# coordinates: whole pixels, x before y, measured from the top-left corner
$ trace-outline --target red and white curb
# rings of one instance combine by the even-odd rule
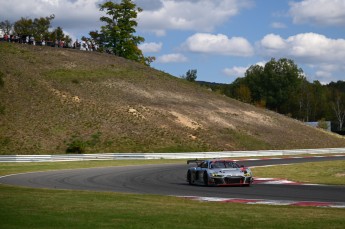
[[[318,184],[306,183],[290,181],[285,179],[275,178],[258,178],[254,177],[254,181],[253,184],[264,184],[281,185],[301,185],[318,186],[323,186],[322,184]]]
[[[290,206],[311,207],[317,207],[338,208],[345,208],[345,203],[333,202],[328,202],[306,201],[299,201],[279,200],[275,200],[257,199],[253,199],[231,198],[227,198],[209,197],[187,196],[177,196],[179,197],[198,201],[205,202],[211,202],[232,203],[253,204],[269,205],[284,206]]]

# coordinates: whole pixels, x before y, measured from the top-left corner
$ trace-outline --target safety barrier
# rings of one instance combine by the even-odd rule
[[[46,155],[4,155],[0,156],[0,162],[47,162],[70,161],[104,160],[126,160],[149,159],[185,159],[196,158],[200,159],[205,158],[225,158],[238,157],[273,156],[295,155],[308,154],[345,154],[345,148],[325,148],[321,149],[305,149],[283,150],[270,150],[248,151],[233,151],[211,152],[207,152],[163,153],[115,153],[93,154],[80,154]]]

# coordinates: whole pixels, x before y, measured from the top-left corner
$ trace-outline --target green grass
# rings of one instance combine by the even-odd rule
[[[266,177],[281,178],[293,181],[307,183],[328,184],[345,185],[345,160],[340,160],[338,161],[316,162],[312,162],[300,164],[286,165],[279,165],[271,167],[258,167],[251,169],[256,177]]]
[[[111,71],[108,69],[96,69],[91,71],[89,70],[82,70],[76,69],[78,70],[62,69],[56,69],[58,70],[53,70],[46,73],[46,76],[51,79],[57,79],[62,81],[83,80],[94,80],[92,81],[99,80],[103,80],[101,79],[108,78],[118,76],[124,77],[127,76],[128,78],[128,72],[121,71],[115,72],[117,71]]]
[[[99,160],[101,161],[87,161],[65,162],[48,162],[26,163],[0,163],[0,176],[12,174],[40,171],[57,170],[66,169],[89,168],[101,167],[118,166],[140,165],[149,164],[177,163],[186,163],[186,160],[103,160],[105,161]]]
[[[241,131],[229,130],[229,132],[236,141],[240,148],[244,148],[249,150],[266,149],[271,148],[269,144],[265,142],[247,134]]]
[[[1,224],[0,228],[94,228],[234,228],[343,228],[345,224],[345,209],[285,206],[248,205],[243,204],[200,202],[176,197],[149,195],[126,194],[120,193],[61,190],[22,188],[4,185],[0,185],[0,203],[1,211],[0,218]],[[0,175],[24,172],[63,169],[147,164],[160,163],[184,163],[186,160],[156,160],[144,161],[138,160],[132,161],[99,161],[44,163],[0,163]],[[312,166],[319,170],[323,170],[330,165],[336,169],[332,171],[343,173],[345,167],[343,161],[332,161],[334,162],[310,163],[297,165],[304,178],[313,176],[309,169]],[[281,167],[268,167],[264,168],[253,168],[255,175],[270,177],[281,174]],[[297,168],[284,166],[284,177],[293,179],[292,175]],[[321,176],[328,176],[328,173],[322,173]]]
[[[102,192],[64,191],[23,188],[0,186],[1,228],[84,228],[201,228],[320,228],[343,228],[345,222],[343,209],[336,209],[301,207],[252,205],[221,203],[202,203],[181,198],[149,195],[138,195]]]

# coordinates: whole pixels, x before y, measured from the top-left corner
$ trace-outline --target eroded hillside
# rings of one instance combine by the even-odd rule
[[[345,147],[345,141],[342,137],[307,126],[297,121],[270,111],[245,104],[210,91],[197,85],[153,69],[112,55],[68,49],[12,44],[0,42],[0,69],[4,74],[4,87],[0,89],[1,108],[0,121],[0,154],[48,154],[65,153],[67,148],[74,144],[84,147],[86,153],[101,152],[169,152],[271,149],[337,147]]]

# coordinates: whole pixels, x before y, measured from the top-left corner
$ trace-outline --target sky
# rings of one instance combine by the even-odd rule
[[[145,41],[139,45],[145,56],[155,56],[156,60],[150,66],[178,77],[184,76],[189,69],[197,69],[197,80],[221,83],[232,83],[237,77],[243,77],[246,69],[253,65],[257,64],[262,66],[272,58],[286,58],[291,59],[302,69],[309,82],[317,80],[325,85],[332,81],[345,80],[345,0],[132,0],[136,5],[144,10],[138,14],[137,22],[136,35],[144,37]],[[0,21],[9,20],[13,23],[22,17],[29,18],[45,17],[54,14],[55,18],[52,23],[53,28],[59,26],[74,39],[79,39],[83,36],[87,37],[90,31],[99,30],[102,25],[99,18],[105,14],[99,10],[99,5],[103,0],[0,0]]]

